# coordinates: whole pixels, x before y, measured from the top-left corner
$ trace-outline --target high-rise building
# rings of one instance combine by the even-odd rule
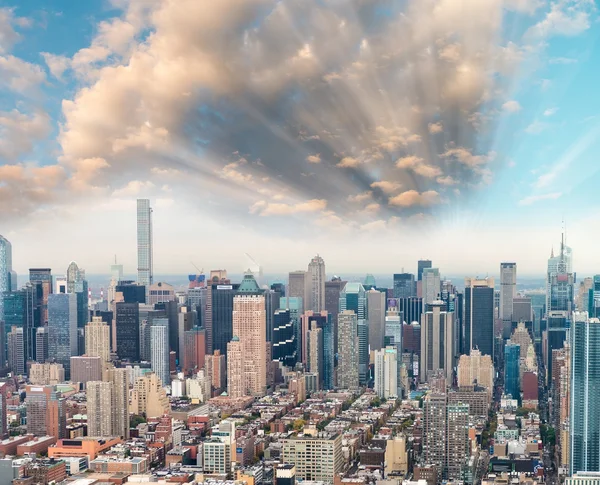
[[[369,341],[370,351],[381,350],[384,346],[385,325],[386,307],[386,296],[384,292],[381,292],[374,289],[371,289],[366,292],[367,297],[368,319]]]
[[[233,334],[240,339],[242,355],[244,395],[253,395],[260,396],[266,394],[266,321],[265,298],[252,273],[247,273],[244,278],[233,301]]]
[[[347,283],[340,295],[340,304],[339,308],[340,314],[347,310],[352,310],[356,314],[357,320],[357,329],[359,344],[358,353],[358,363],[359,379],[360,385],[366,385],[368,380],[368,370],[370,358],[369,351],[367,302],[366,293],[361,283]]]
[[[301,271],[294,271],[289,273],[287,296],[291,298],[301,298],[303,306],[300,310],[301,314],[311,307],[310,299],[309,295],[311,291],[311,282],[310,277],[306,271],[299,270]]]
[[[234,336],[227,346],[227,388],[228,396],[232,398],[239,398],[246,395],[246,388],[244,384],[244,355],[242,343],[238,337]]]
[[[600,387],[598,383],[600,379],[600,319],[589,317],[587,312],[575,312],[570,332],[571,336],[570,346],[571,354],[570,433],[570,474],[583,471],[590,472],[600,472],[600,447],[598,437],[598,431],[600,427]]]
[[[43,327],[39,327],[36,329],[35,340],[35,361],[40,363],[44,363],[48,358],[48,330],[47,326]]]
[[[170,384],[169,348],[168,341],[168,327],[163,325],[153,325],[151,328],[151,367],[153,371],[161,380],[164,386]]]
[[[510,338],[511,327],[513,320],[513,301],[517,295],[516,287],[517,281],[517,268],[516,263],[508,262],[504,262],[500,264],[500,282],[501,286],[500,290],[499,317],[502,321],[503,327],[503,338]]]
[[[6,400],[7,396],[7,384],[4,382],[0,382],[0,436],[5,437],[7,434],[7,404]]]
[[[211,387],[220,392],[226,390],[227,384],[227,365],[225,355],[223,355],[216,349],[214,353],[206,356],[205,363],[206,373],[211,381]]]
[[[333,434],[321,433],[317,436],[302,435],[289,437],[281,441],[283,445],[282,454],[284,463],[295,465],[297,477],[302,480],[315,480],[330,484],[334,482],[337,475],[341,472],[344,462],[342,450],[342,434]]]
[[[120,359],[127,360],[134,362],[139,360],[140,352],[140,334],[139,307],[139,303],[134,303],[116,302],[115,307],[116,346],[117,355]]]
[[[226,476],[230,475],[235,458],[236,442],[235,436],[236,436],[235,422],[224,420],[212,429],[211,438],[206,440],[202,449],[203,453],[202,457],[204,472]]]
[[[112,421],[113,405],[112,386],[111,382],[91,381],[87,383],[86,391],[87,403],[87,416],[88,436],[95,437],[108,437],[113,436]]]
[[[341,277],[334,276],[331,281],[325,281],[325,309],[331,317],[334,339],[334,349],[337,349],[338,330],[338,322],[337,318],[339,311],[339,300],[341,292],[346,284],[346,281],[342,281]]]
[[[35,310],[36,299],[35,288],[30,285],[25,285],[21,290],[0,294],[0,298],[3,302],[4,325],[3,334],[6,337],[13,327],[23,328],[24,350],[25,353],[24,360],[35,359]]]
[[[266,336],[268,342],[272,342],[273,335],[274,321],[274,316],[275,312],[280,308],[280,304],[282,292],[271,288],[264,291],[265,300],[266,320]]]
[[[6,293],[16,290],[16,275],[13,271],[12,264],[12,245],[7,239],[0,235],[0,321],[4,320],[4,316],[3,307],[4,305],[2,296]]]
[[[98,316],[93,316],[92,321],[88,323],[85,328],[85,353],[89,356],[96,356],[100,357],[102,362],[105,363],[110,361],[110,335],[109,326]]]
[[[183,333],[184,338],[183,351],[183,371],[188,375],[193,374],[204,368],[206,357],[206,333],[204,328],[194,327],[193,329],[187,330]]]
[[[443,472],[446,461],[447,429],[446,422],[446,394],[438,393],[428,393],[423,402],[423,451],[422,455],[425,464],[436,466],[439,475]]]
[[[71,368],[71,381],[80,383],[86,386],[87,382],[92,381],[98,381],[102,380],[102,372],[104,363],[100,356],[87,356],[74,356],[70,358]]]
[[[11,372],[15,375],[25,375],[25,361],[23,328],[13,326],[7,336],[8,350],[8,361]]]
[[[49,355],[57,362],[63,364],[67,378],[70,378],[70,357],[78,355],[77,326],[77,302],[75,294],[50,294],[48,298],[48,327]]]
[[[272,342],[272,359],[280,361],[287,367],[294,367],[297,361],[297,344],[295,339],[296,335],[296,331],[294,322],[291,318],[289,309],[280,309],[275,311],[273,320],[274,324]]]
[[[337,351],[338,357],[337,382],[337,387],[343,389],[359,389],[359,355],[358,320],[356,313],[352,310],[344,310],[338,314],[338,346]]]
[[[441,283],[440,273],[438,268],[424,268],[422,275],[422,296],[424,305],[426,306],[440,299]]]
[[[504,391],[506,395],[510,395],[512,398],[520,401],[520,372],[519,368],[520,358],[520,344],[512,343],[509,339],[505,345],[504,350],[504,362],[505,366],[504,371],[504,378],[505,380]]]
[[[170,412],[170,404],[161,380],[154,372],[137,378],[134,384],[131,395],[130,408],[130,412],[134,414],[143,415],[149,417],[159,417]]]
[[[424,269],[432,268],[432,261],[430,260],[419,260],[418,262],[417,281],[422,281],[422,277]]]
[[[413,297],[409,298],[401,298],[397,299],[397,305],[399,310],[402,314],[404,318],[404,322],[409,323],[415,322],[420,323],[422,314],[425,309],[422,298]]]
[[[307,336],[307,349],[308,357],[307,362],[308,366],[307,367],[310,373],[316,375],[317,379],[317,383],[316,390],[319,390],[323,388],[324,360],[323,337],[323,329],[319,327],[316,321],[312,321]]]
[[[62,364],[54,363],[32,363],[29,370],[29,380],[32,385],[56,385],[65,381],[65,373]]]
[[[443,370],[448,385],[452,385],[453,372],[455,361],[456,352],[454,334],[454,325],[453,312],[448,312],[444,311],[445,306],[443,301],[439,300],[435,300],[430,303],[431,310],[422,315],[421,326],[421,349],[419,371],[420,369],[420,382],[426,382],[429,373],[434,371]],[[426,269],[424,275],[428,274]]]
[[[44,325],[48,320],[48,298],[53,289],[52,284],[52,276],[50,268],[31,268],[29,271],[29,282],[35,289],[35,323],[36,327]]]
[[[464,352],[469,352],[473,349],[479,349],[483,355],[489,355],[494,359],[494,278],[481,279],[465,278],[465,313],[463,334],[464,342],[462,347]]]
[[[106,372],[104,381],[111,383],[112,392],[112,410],[111,414],[112,422],[112,436],[119,436],[126,440],[129,436],[129,381],[127,373],[127,369],[121,368],[109,368]]]
[[[216,275],[217,280],[212,279],[207,288],[206,303],[205,322],[207,345],[207,352],[212,354],[215,350],[219,350],[221,355],[226,355],[227,351],[227,343],[233,338],[233,325],[232,320],[233,304],[233,300],[239,288],[239,284],[231,284],[230,280],[225,278],[219,279]]]
[[[379,397],[387,399],[393,396],[398,396],[399,381],[398,368],[398,354],[396,346],[390,346],[375,351],[375,372],[374,387],[375,391]]]
[[[572,249],[566,245],[564,235],[563,233],[561,240],[560,252],[556,257],[554,254],[554,250],[552,249],[551,255],[548,261],[547,267],[546,290],[546,307],[547,311],[556,310],[561,310],[561,308],[553,308],[551,301],[551,293],[552,277],[560,273],[565,274],[573,274],[572,261]]]
[[[308,279],[309,291],[306,310],[311,310],[314,312],[319,312],[325,310],[325,283],[326,279],[325,264],[324,260],[317,254],[310,262],[308,266],[308,271],[306,275]]]
[[[476,385],[486,388],[490,398],[493,394],[494,382],[494,366],[490,355],[482,355],[481,351],[474,349],[467,355],[461,355],[458,363],[457,378],[458,388]]]
[[[416,297],[415,286],[415,278],[413,274],[409,273],[401,273],[393,275],[393,297],[398,299],[403,298],[407,298]]]
[[[387,305],[388,309],[385,318],[385,334],[384,339],[386,347],[393,346],[396,350],[397,371],[396,371],[398,387],[395,395],[401,398],[402,394],[401,370],[403,361],[404,335],[404,329],[403,316],[398,307],[398,299],[392,298],[387,300]],[[412,364],[408,370],[412,377]]]
[[[31,386],[27,385],[26,390],[27,432],[36,436],[52,436],[58,439],[62,439],[66,437],[66,417],[65,400],[57,390],[55,386]]]
[[[176,301],[175,291],[174,287],[168,283],[162,282],[154,283],[148,287],[148,296],[147,303],[150,305],[154,305],[160,303],[172,301]]]
[[[137,245],[138,265],[137,269],[138,277],[138,283],[142,284],[148,289],[153,282],[153,243],[152,220],[152,210],[149,199],[137,199]]]
[[[446,463],[445,478],[451,481],[461,481],[464,476],[465,467],[470,457],[469,442],[469,404],[463,403],[457,403],[455,404],[448,404],[446,416],[447,422],[447,431],[446,435],[447,441]]]

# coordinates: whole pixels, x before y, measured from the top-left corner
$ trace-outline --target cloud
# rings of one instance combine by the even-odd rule
[[[549,117],[555,114],[558,110],[558,108],[554,107],[555,108],[550,108],[546,109],[543,113],[544,116]]]
[[[440,203],[439,193],[432,190],[420,193],[415,190],[409,190],[389,199],[389,204],[393,206],[408,207],[416,206],[429,207]]]
[[[257,202],[251,206],[250,211],[251,214],[257,214],[261,216],[274,216],[289,215],[303,213],[311,213],[324,211],[327,206],[327,201],[323,199],[315,199],[295,204],[279,203],[273,203],[264,201],[264,200]]]
[[[548,37],[557,35],[562,36],[575,36],[589,29],[590,23],[589,12],[594,8],[594,4],[584,0],[573,3],[565,1],[561,1],[553,3],[543,19],[526,32],[526,37]]]
[[[382,181],[373,182],[370,186],[372,188],[376,188],[386,193],[392,193],[399,189],[401,186],[401,184],[389,181],[382,180]]]
[[[396,167],[404,169],[408,169],[413,168],[425,162],[422,158],[413,155],[409,155],[398,159],[396,162]]]
[[[463,147],[449,147],[445,152],[440,155],[443,158],[456,160],[462,164],[469,167],[477,167],[485,164],[492,160],[495,156],[495,152],[490,152],[486,155],[474,155],[470,149]]]
[[[506,102],[502,105],[503,112],[504,111],[510,113],[514,113],[519,111],[521,110],[521,106],[517,101],[511,100]]]
[[[16,161],[23,155],[29,154],[32,150],[36,141],[42,140],[48,136],[50,132],[50,119],[47,114],[40,112],[36,112],[30,115],[21,112],[15,109],[9,112],[0,112],[0,160],[12,162]]]
[[[525,128],[525,132],[529,134],[539,134],[545,130],[550,126],[548,123],[542,122],[535,120]]]
[[[438,177],[436,180],[439,184],[449,186],[457,185],[459,183],[457,180],[450,176],[445,176],[443,177]]]
[[[70,68],[71,63],[69,58],[65,56],[52,54],[47,52],[42,52],[41,54],[51,74],[56,78],[60,80],[65,72]]]
[[[440,133],[443,132],[443,123],[441,122],[437,122],[435,123],[429,123],[428,125],[429,133],[434,134]]]
[[[356,158],[347,156],[341,159],[341,161],[335,166],[342,168],[357,168],[360,163],[360,161]]]
[[[560,198],[563,194],[560,192],[553,192],[555,193],[550,193],[539,195],[534,195],[526,197],[520,200],[519,203],[520,206],[525,206],[533,204],[540,201],[547,200],[554,200]]]
[[[19,94],[28,95],[35,93],[38,89],[40,84],[46,80],[44,72],[39,66],[29,63],[11,55],[3,56],[0,55],[0,86]]]
[[[21,35],[16,31],[15,27],[23,28],[31,25],[31,21],[27,18],[15,16],[13,8],[0,8],[0,54],[9,52],[15,44],[21,40]]]
[[[357,203],[361,203],[371,199],[372,195],[373,195],[371,191],[367,191],[356,195],[350,196],[347,197],[348,202]]]
[[[321,159],[320,154],[313,154],[315,155],[311,155],[307,156],[306,161],[310,163],[316,164],[321,163]]]

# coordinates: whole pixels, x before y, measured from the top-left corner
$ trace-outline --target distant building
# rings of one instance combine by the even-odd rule
[[[163,325],[154,325],[150,328],[151,332],[151,367],[154,373],[160,378],[164,385],[169,385],[170,383],[169,345],[168,332],[168,327]]]
[[[359,341],[357,325],[358,321],[356,313],[352,310],[345,310],[338,314],[338,347],[337,351],[338,357],[337,380],[337,387],[343,389],[358,389],[359,385],[359,368],[358,364],[359,358]]]
[[[368,369],[370,360],[368,339],[369,335],[367,319],[367,300],[365,290],[361,283],[351,283],[346,284],[340,296],[340,305],[339,309],[340,313],[351,309],[356,314],[357,320],[357,331],[359,344],[358,353],[358,360],[359,382],[363,386],[367,385],[368,377]],[[338,317],[338,328],[339,326],[339,315]]]
[[[398,368],[398,354],[396,346],[391,346],[375,351],[375,378],[374,387],[375,391],[379,397],[387,399],[393,396],[398,396],[399,381]]]
[[[85,387],[88,381],[98,381],[102,380],[102,372],[104,363],[99,356],[85,356],[77,356],[71,357],[71,381],[82,383]]]
[[[138,278],[138,282],[148,288],[153,282],[153,243],[152,220],[152,210],[149,199],[137,199],[137,247],[138,265],[137,270]]]
[[[32,385],[55,385],[65,381],[65,373],[63,365],[58,363],[32,363],[29,372],[29,380]]]
[[[424,268],[423,270],[421,283],[423,303],[426,306],[440,299],[441,283],[440,273],[438,268]]]
[[[443,370],[446,377],[447,385],[451,385],[452,381],[455,359],[457,352],[455,345],[453,312],[448,312],[444,311],[444,303],[439,300],[433,300],[430,305],[431,311],[427,311],[422,315],[421,326],[421,348],[419,369],[421,382],[427,382],[428,372]],[[427,275],[427,269],[423,275]]]
[[[70,377],[70,357],[78,355],[77,326],[77,300],[75,294],[51,294],[48,298],[48,325],[49,355],[64,367],[67,379]]]
[[[510,395],[512,398],[520,401],[519,362],[520,364],[520,345],[512,343],[510,340],[505,344],[504,353],[504,364],[505,362],[504,376],[505,380],[504,391],[506,395]]]
[[[127,360],[134,362],[138,361],[140,356],[140,334],[139,307],[139,303],[133,303],[117,302],[116,305],[115,325],[116,329],[116,346],[117,354],[120,359]]]
[[[296,477],[301,480],[311,480],[322,481],[326,483],[334,483],[337,474],[341,472],[343,466],[344,460],[342,452],[342,437],[338,434],[331,435],[320,435],[315,437],[306,435],[294,436],[282,440],[283,448],[282,462],[296,466]]]
[[[8,362],[12,373],[16,375],[25,375],[25,364],[24,339],[23,328],[13,326],[7,336],[8,352]]]
[[[176,300],[175,293],[173,286],[167,283],[162,282],[158,282],[149,286],[148,293],[148,304],[153,305],[160,303]]]
[[[110,333],[109,326],[104,322],[100,316],[94,316],[91,321],[85,328],[85,353],[89,356],[96,356],[100,357],[102,362],[105,363],[110,361]]]
[[[483,355],[490,355],[494,359],[494,278],[479,279],[465,278],[465,307],[464,336],[465,342],[462,347],[465,352],[469,352],[473,349],[479,349]]]
[[[87,384],[86,390],[87,404],[87,415],[88,435],[92,437],[105,437],[112,436],[112,407],[113,403],[112,388],[111,382],[92,381]]]
[[[486,388],[490,398],[493,394],[494,382],[494,366],[490,355],[483,355],[479,350],[472,350],[469,355],[461,355],[459,359],[457,376],[459,387],[467,387],[477,385]]]
[[[375,351],[384,348],[385,323],[386,309],[386,297],[385,293],[372,289],[371,289],[366,292],[368,311],[368,337],[370,350]]]
[[[158,417],[170,411],[170,405],[169,400],[163,387],[163,383],[156,374],[152,373],[145,376],[139,377],[136,380],[131,394],[130,411],[132,413],[149,417]]]
[[[393,297],[399,299],[407,298],[416,297],[416,290],[415,279],[414,274],[408,273],[402,273],[398,274],[393,274]]]
[[[306,275],[308,279],[309,294],[307,296],[308,300],[306,310],[311,310],[314,312],[319,312],[325,310],[325,289],[326,273],[324,260],[317,254],[310,262],[308,266],[308,270]]]
[[[500,290],[499,317],[503,323],[503,338],[505,339],[510,337],[512,321],[514,321],[513,316],[513,302],[517,295],[516,289],[517,279],[517,267],[516,263],[510,263],[504,262],[500,264],[500,282],[501,286]]]
[[[27,431],[35,436],[52,436],[58,439],[66,438],[66,417],[65,400],[56,389],[56,386],[26,386]]]

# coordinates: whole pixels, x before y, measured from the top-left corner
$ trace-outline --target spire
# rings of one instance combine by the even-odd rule
[[[551,254],[551,258],[554,258],[554,255],[553,246],[552,244]]]

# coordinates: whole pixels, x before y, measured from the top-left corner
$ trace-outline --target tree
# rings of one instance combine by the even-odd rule
[[[302,419],[296,419],[293,424],[293,428],[295,431],[299,431],[303,429],[305,424],[305,421]]]
[[[131,428],[135,428],[140,424],[145,423],[147,422],[145,418],[143,416],[139,415],[133,415],[130,420],[130,426]]]

